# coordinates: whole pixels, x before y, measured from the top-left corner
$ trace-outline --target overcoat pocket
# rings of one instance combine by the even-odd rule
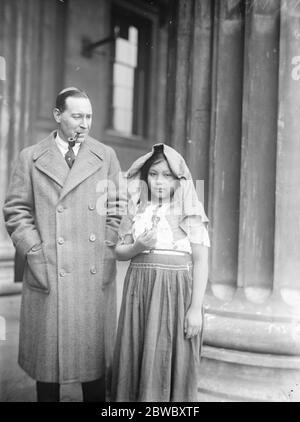
[[[47,263],[44,253],[42,245],[39,249],[35,250],[30,250],[27,254],[27,264],[25,268],[24,276],[24,280],[29,288],[45,293],[49,293],[49,285]]]

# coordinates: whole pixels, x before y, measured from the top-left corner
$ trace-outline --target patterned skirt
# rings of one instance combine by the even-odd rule
[[[190,255],[160,255],[159,254],[141,254],[132,259],[125,278],[114,357],[111,398],[112,401],[155,402],[197,401],[197,386],[200,358],[201,335],[186,340],[184,333],[184,320],[191,301],[192,285],[192,264]]]

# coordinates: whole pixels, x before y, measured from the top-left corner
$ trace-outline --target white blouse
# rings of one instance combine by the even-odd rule
[[[210,242],[208,233],[204,223],[208,221],[206,215],[200,216],[188,216],[184,218],[176,213],[176,209],[170,207],[170,204],[164,204],[160,206],[150,203],[148,203],[143,211],[137,213],[131,218],[128,216],[123,217],[119,232],[121,240],[127,234],[132,234],[134,241],[146,230],[155,229],[157,238],[154,249],[159,249],[176,250],[191,253],[191,247],[190,243],[202,244],[210,248]]]

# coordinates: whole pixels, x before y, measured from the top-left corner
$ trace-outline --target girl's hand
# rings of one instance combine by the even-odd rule
[[[199,334],[200,334],[202,327],[203,323],[202,314],[202,310],[198,308],[192,307],[190,307],[187,312],[184,323],[184,330],[186,338],[190,338]]]
[[[156,231],[152,230],[148,230],[150,231],[145,230],[136,240],[134,244],[134,248],[136,249],[137,253],[144,252],[142,251],[148,250],[154,247],[157,239],[156,235]]]

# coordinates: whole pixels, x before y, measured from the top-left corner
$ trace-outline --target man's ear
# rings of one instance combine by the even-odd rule
[[[58,108],[54,108],[53,110],[53,114],[54,118],[57,123],[60,123],[61,119],[61,112]]]

